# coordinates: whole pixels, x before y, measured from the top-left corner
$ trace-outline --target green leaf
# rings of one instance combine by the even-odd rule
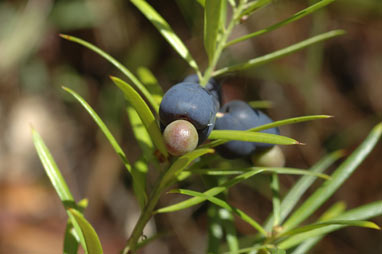
[[[320,222],[295,228],[291,230],[287,231],[283,233],[278,237],[282,238],[283,237],[296,235],[305,232],[324,227],[330,225],[338,225],[353,226],[369,228],[380,230],[380,227],[374,223],[369,221],[357,220],[330,220],[328,221]]]
[[[334,204],[322,214],[318,220],[319,222],[322,221],[327,221],[338,216],[343,213],[346,209],[346,203],[342,201],[339,201]]]
[[[283,199],[281,203],[280,223],[282,223],[302,197],[303,195],[316,179],[315,175],[306,175],[299,179],[295,184],[289,191]],[[340,150],[332,153],[322,159],[313,166],[308,172],[319,174],[323,172],[338,159],[344,156],[344,151]],[[269,231],[272,227],[272,223],[273,219],[271,215],[270,219],[267,220],[265,228]]]
[[[309,121],[323,119],[331,118],[333,116],[325,115],[310,115],[312,116],[308,116],[296,117],[277,121],[267,124],[256,127],[249,130],[247,131],[255,132],[259,132],[268,129],[276,127],[284,126],[285,125],[292,124]],[[215,147],[225,143],[229,141],[225,140],[219,139],[221,140],[216,140],[209,143],[205,145],[202,146],[204,147]]]
[[[103,252],[101,244],[99,239],[94,229],[81,213],[73,209],[69,209],[68,211],[78,222],[82,232],[85,238],[85,242],[87,247],[87,253],[90,254],[102,254]]]
[[[66,228],[65,233],[64,242],[63,253],[66,254],[77,254],[79,246],[79,242],[80,240],[72,224],[70,219],[68,219]]]
[[[163,93],[164,95],[162,88],[155,77],[149,69],[144,67],[139,67],[137,70],[137,74],[140,79],[142,82],[146,87],[159,106],[163,96]]]
[[[205,0],[196,0],[203,8],[205,5]]]
[[[208,139],[216,139],[233,140],[237,140],[249,142],[254,142],[267,143],[274,144],[287,145],[302,144],[297,141],[293,139],[286,137],[278,135],[265,133],[246,131],[234,130],[213,130],[210,135]]]
[[[241,210],[230,205],[226,202],[220,199],[210,195],[190,190],[180,189],[176,190],[173,190],[172,193],[178,193],[187,195],[195,197],[203,198],[229,211],[234,213],[243,220],[249,224],[255,229],[265,236],[267,235],[266,231],[254,220],[249,216]]]
[[[239,17],[242,18],[242,17],[251,15],[252,13],[268,4],[272,1],[270,0],[257,0],[255,1],[249,2],[243,11],[240,15]]]
[[[132,106],[127,106],[127,109],[126,109],[128,116],[133,132],[135,138],[136,138],[137,142],[143,153],[144,158],[148,161],[153,160],[154,146],[151,140],[150,136],[142,122],[142,121],[137,112]]]
[[[346,208],[346,206],[344,202],[337,202],[326,211],[323,214],[319,219],[319,221],[323,221],[331,219],[341,214]],[[307,239],[296,247],[291,254],[302,254],[306,253],[324,237],[322,236],[318,236]]]
[[[135,197],[136,197],[141,209],[143,209],[146,204],[148,200],[147,194],[146,191],[146,177],[148,170],[148,164],[146,160],[138,159],[134,164],[134,174],[132,183],[134,191]]]
[[[286,251],[282,249],[276,248],[272,248],[270,249],[269,249],[271,254],[286,254]]]
[[[40,159],[44,167],[45,171],[57,193],[61,201],[69,201],[74,202],[73,197],[66,183],[51,154],[38,133],[32,128],[32,132],[34,144]],[[64,206],[67,204],[63,202]]]
[[[205,154],[209,153],[213,153],[214,151],[213,149],[203,148],[199,149],[197,149],[186,154],[178,158],[171,166],[166,172],[164,176],[162,178],[161,185],[158,189],[162,189],[166,188],[169,183],[175,179],[177,175],[178,175],[189,166],[191,162]]]
[[[274,167],[248,167],[250,168],[234,169],[225,169],[223,170],[219,168],[215,169],[194,169],[190,170],[193,174],[214,175],[233,175],[242,174],[246,172],[256,171],[260,170],[265,173],[267,172],[270,173],[284,174],[299,175],[306,175],[314,177],[319,177],[327,180],[330,179],[330,176],[316,172],[312,172],[304,169],[291,168],[281,167],[280,168]]]
[[[136,169],[132,168],[124,152],[106,125],[99,116],[92,108],[82,97],[72,90],[64,86],[63,89],[72,95],[87,111],[99,127],[119,157],[120,157],[125,167],[132,176],[133,178],[133,184],[135,187],[135,194],[137,195],[139,200],[142,200],[138,197],[140,197],[145,201],[148,199],[145,193],[145,184],[140,181],[138,176],[139,172]]]
[[[223,11],[225,10],[224,5],[225,7],[226,1],[224,0],[206,0],[205,4],[204,13],[204,44],[210,63],[212,61],[216,47],[216,43],[218,38],[220,25],[220,20],[222,15],[224,15]]]
[[[276,173],[273,173],[272,176],[271,184],[270,185],[272,192],[272,200],[273,210],[274,220],[273,224],[274,226],[278,226],[280,223],[280,216],[281,212],[280,203],[280,189],[278,177]]]
[[[91,50],[99,55],[116,67],[118,69],[131,80],[131,81],[147,100],[151,106],[151,107],[157,111],[158,111],[159,105],[154,98],[142,83],[136,78],[132,72],[131,72],[123,65],[114,58],[99,48],[92,44],[79,38],[72,36],[61,34],[60,35],[61,38],[77,43]]]
[[[207,191],[204,192],[204,194],[210,196],[214,196],[228,189],[234,185],[247,179],[255,175],[264,171],[264,169],[260,169],[258,170],[250,171],[238,176],[237,176],[221,185],[212,188]],[[203,197],[194,197],[187,200],[180,202],[176,204],[161,208],[156,211],[158,213],[164,213],[177,211],[182,210],[187,208],[198,204],[201,203],[207,199]]]
[[[61,87],[73,96],[86,110],[96,123],[112,146],[115,151],[120,157],[126,169],[131,173],[131,166],[124,152],[110,131],[102,120],[99,116],[85,100],[78,94],[69,88],[65,87]]]
[[[219,175],[241,174],[237,176],[223,184],[210,189],[203,193],[207,195],[214,196],[228,189],[234,185],[247,179],[257,174],[264,172],[283,174],[309,175],[312,175],[326,179],[329,179],[330,177],[324,174],[317,173],[304,170],[300,169],[290,168],[282,168],[253,167],[244,169],[234,170],[226,169],[228,170],[212,169],[199,169],[197,170],[193,169],[190,171],[194,174]],[[184,209],[198,204],[206,200],[205,199],[199,198],[192,198],[167,207],[161,208],[156,211],[159,213],[172,212]]]
[[[260,245],[262,246],[257,246],[245,248],[240,249],[236,251],[223,252],[225,253],[223,254],[233,254],[250,253],[258,253],[260,252],[255,252],[261,249],[264,249],[268,246],[266,245]]]
[[[150,110],[148,106],[139,94],[128,84],[122,80],[116,77],[111,77],[112,81],[121,89],[124,94],[126,99],[137,112],[142,121],[154,144],[162,154],[166,157],[168,157],[168,153],[159,128],[157,124],[153,114]]]
[[[48,177],[66,210],[73,208],[78,208],[68,187],[48,148],[47,148],[40,135],[32,128],[32,133],[34,145],[40,159],[42,163],[46,173]],[[86,252],[86,248],[84,236],[81,231],[78,222],[72,216],[71,222],[76,231],[77,235],[79,236],[80,242]],[[69,243],[72,244],[72,238]],[[68,214],[69,218],[70,216],[69,212]],[[69,248],[69,246],[66,247]]]
[[[223,208],[219,208],[218,213],[219,219],[223,227],[225,234],[226,241],[228,246],[231,251],[236,251],[239,249],[239,245],[238,238],[234,222],[233,212]]]
[[[373,217],[380,216],[382,215],[382,201],[378,201],[352,209],[333,218],[333,220],[364,220],[369,219]],[[321,237],[329,233],[341,229],[347,225],[342,225],[336,224],[338,225],[330,225],[299,234],[299,235],[292,236],[278,244],[279,248],[287,249],[291,248],[300,243],[308,239],[320,236]]]
[[[282,21],[268,27],[264,29],[254,32],[233,40],[227,43],[226,46],[230,46],[242,41],[273,31],[281,27],[298,20],[324,7],[333,2],[335,1],[333,0],[323,0],[306,8],[296,13],[290,17]],[[262,1],[265,2],[270,2],[268,1]],[[258,7],[254,4],[256,7],[254,8]],[[260,1],[255,2],[256,3]]]
[[[309,115],[311,116],[306,116],[290,118],[273,122],[268,124],[263,125],[250,129],[250,131],[260,131],[276,127],[278,127],[286,125],[298,123],[315,120],[325,119],[332,118],[332,116],[326,115]]]
[[[198,68],[197,64],[182,41],[175,33],[171,28],[164,18],[161,17],[152,6],[149,5],[146,1],[142,0],[130,0],[141,12],[157,29],[161,34],[173,48],[182,58],[186,60],[189,65],[199,74],[200,74],[199,68]]]
[[[262,65],[279,58],[285,56],[312,45],[343,34],[346,33],[342,30],[333,30],[310,38],[292,45],[287,47],[259,57],[246,61],[246,62],[230,66],[217,70],[213,74],[213,76],[219,76],[229,72],[238,71]]]
[[[219,207],[213,204],[212,204],[208,206],[207,217],[208,215],[208,242],[207,249],[206,253],[219,253],[220,249],[220,246],[224,239],[224,231],[223,226],[221,220],[219,216]]]
[[[323,183],[321,187],[314,192],[290,217],[283,226],[284,230],[288,230],[294,227],[303,221],[308,217],[324,203],[344,182],[354,171],[362,162],[372,150],[380,138],[382,134],[382,122],[375,127],[373,129],[369,135],[361,145],[341,164],[333,174],[331,181],[327,181]]]
[[[64,246],[63,250],[64,254],[77,254],[79,246],[80,238],[77,233],[70,218],[67,220],[67,224],[65,232],[64,242]],[[78,211],[82,213],[88,205],[88,201],[87,199],[83,199],[76,203],[78,204],[77,205]]]

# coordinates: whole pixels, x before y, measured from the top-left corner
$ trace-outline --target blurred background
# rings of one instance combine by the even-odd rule
[[[119,159],[93,121],[80,105],[60,88],[64,85],[80,93],[100,115],[118,139],[131,162],[137,159],[140,153],[135,142],[125,113],[123,97],[109,79],[108,75],[124,76],[98,55],[76,44],[60,39],[59,33],[74,35],[91,42],[108,52],[134,72],[141,66],[149,67],[165,90],[193,72],[137,9],[127,1],[75,0],[1,0],[0,5],[0,253],[24,254],[45,253],[61,253],[66,222],[66,214],[38,159],[32,143],[30,126],[34,127],[44,138],[76,199],[89,198],[89,205],[85,214],[100,236],[105,253],[119,253],[139,213],[138,205],[132,194],[131,183]],[[221,77],[225,101],[240,99],[248,101],[269,99],[273,106],[265,111],[275,120],[311,114],[327,114],[335,116],[331,119],[281,127],[281,133],[308,144],[302,147],[283,147],[289,167],[308,168],[329,152],[342,148],[350,153],[382,118],[382,2],[378,0],[338,0],[326,8],[299,21],[267,34],[231,47],[223,54],[220,66],[235,63],[271,52],[319,33],[339,28],[347,31],[346,35],[322,43],[258,68]],[[166,231],[167,234],[144,249],[141,253],[205,253],[206,239],[206,214],[203,206],[198,209],[188,209],[173,216],[159,215],[144,232]],[[149,1],[168,22],[188,47],[194,57],[203,68],[206,64],[202,35],[203,21],[202,8],[193,0]],[[349,209],[382,198],[382,145],[380,141],[371,154],[324,208],[336,201],[343,200]],[[382,253],[382,233],[373,230],[354,228],[347,228],[334,233],[325,238],[311,253]],[[315,2],[304,0],[275,0],[272,4],[253,15],[234,31],[234,37],[266,27],[279,21]],[[247,185],[234,187],[230,194],[230,202],[260,221],[264,220],[272,208],[267,187],[252,188]],[[292,176],[281,176],[282,187],[286,190],[299,178]],[[239,220],[237,226],[239,234],[248,235],[255,233]],[[180,197],[167,196],[160,202],[161,206],[174,202]],[[202,188],[201,183],[189,183],[189,188]],[[382,226],[382,218],[374,218],[374,222]]]

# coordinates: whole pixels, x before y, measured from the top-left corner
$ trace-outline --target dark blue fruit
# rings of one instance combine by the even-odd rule
[[[260,111],[252,108],[245,102],[236,100],[228,103],[223,106],[219,112],[223,113],[216,118],[215,129],[220,130],[245,130],[273,122],[267,115]],[[272,147],[274,145],[270,144],[252,142],[234,141],[230,141],[216,148],[217,152],[223,157],[229,159],[234,159],[244,157],[248,157],[256,151]],[[272,128],[262,131],[263,133],[278,134],[280,133],[278,128]]]
[[[207,83],[205,87],[205,89],[211,93],[215,99],[217,103],[217,108],[220,108],[220,105],[222,105],[222,91],[221,86],[215,79],[211,78]],[[199,78],[197,74],[191,74],[184,79],[184,82],[191,82],[200,84],[199,83]]]
[[[198,132],[199,138],[198,144],[203,143],[208,137],[214,126],[217,109],[212,95],[198,84],[190,82],[181,82],[170,88],[165,94],[160,105],[159,113],[160,119],[160,123],[162,131],[172,122],[178,120],[186,120],[192,123]]]

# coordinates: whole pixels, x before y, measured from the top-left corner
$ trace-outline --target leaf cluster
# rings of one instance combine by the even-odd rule
[[[382,124],[377,125],[359,147],[341,163],[331,175],[323,174],[329,167],[345,155],[342,151],[332,152],[309,169],[257,167],[238,167],[231,163],[232,168],[213,168],[208,160],[214,156],[214,147],[231,140],[236,140],[284,145],[302,144],[292,138],[258,132],[266,129],[301,122],[323,119],[331,116],[321,115],[296,117],[274,122],[245,131],[213,131],[210,136],[210,142],[189,153],[177,158],[170,158],[163,140],[158,124],[158,111],[163,92],[161,87],[152,73],[146,67],[141,67],[136,75],[110,55],[91,43],[71,35],[60,35],[64,39],[82,45],[101,56],[124,74],[126,80],[116,77],[110,77],[112,82],[124,95],[126,102],[126,111],[135,137],[142,152],[141,156],[136,162],[132,162],[104,122],[91,106],[77,93],[67,87],[63,87],[89,114],[121,160],[127,172],[132,178],[134,193],[141,207],[141,215],[122,253],[134,253],[152,239],[138,242],[145,226],[150,218],[156,213],[170,213],[196,206],[204,202],[210,202],[208,214],[211,224],[221,228],[225,235],[215,234],[211,225],[209,232],[208,253],[305,253],[327,234],[344,227],[353,226],[379,229],[378,225],[366,220],[382,214],[382,203],[379,201],[348,210],[342,202],[338,203],[324,212],[318,220],[309,224],[304,224],[336,191],[365,159],[382,135]],[[277,29],[302,18],[330,4],[333,0],[322,0],[268,27],[241,37],[228,40],[234,28],[258,10],[271,3],[271,0],[240,1],[208,0],[198,2],[204,10],[204,45],[209,64],[203,72],[181,39],[177,36],[168,23],[146,0],[130,0],[154,26],[169,44],[189,65],[198,75],[203,86],[211,78],[231,72],[256,67],[314,44],[342,34],[343,30],[335,30],[317,35],[282,49],[238,63],[217,69],[219,59],[223,50],[233,45]],[[102,253],[102,246],[94,229],[82,214],[88,201],[75,201],[61,173],[48,149],[37,132],[32,130],[35,147],[46,172],[68,215],[67,227],[65,232],[64,253],[70,254],[77,253],[79,245],[88,253]],[[260,174],[270,175],[269,187],[272,191],[273,210],[266,222],[259,222],[227,201],[226,197],[232,187]],[[192,176],[199,176],[211,183],[203,192],[187,189],[174,189],[166,191]],[[235,229],[233,221],[238,218],[246,222],[258,232],[249,243],[244,244]],[[280,190],[278,176],[283,174],[303,175],[284,197]],[[189,196],[187,200],[166,207],[156,208],[160,197],[167,194],[174,193]],[[318,177],[325,180],[301,205],[297,206],[297,202]],[[160,174],[154,186],[147,186],[146,175],[150,168],[156,168]],[[269,102],[259,102],[259,105],[269,106]],[[232,13],[228,19],[227,13],[229,8]]]

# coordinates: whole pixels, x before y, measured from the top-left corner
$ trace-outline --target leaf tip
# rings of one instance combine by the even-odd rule
[[[381,133],[382,131],[382,122],[381,122],[374,127],[374,131],[377,132]]]
[[[62,39],[70,40],[71,38],[71,36],[69,35],[64,34],[60,33],[59,32],[59,37],[64,38]]]
[[[117,76],[109,75],[109,78],[114,82],[116,82],[120,79],[116,77]]]
[[[179,193],[179,190],[175,189],[171,189],[173,190],[170,190],[166,193],[169,194],[174,194]]]

